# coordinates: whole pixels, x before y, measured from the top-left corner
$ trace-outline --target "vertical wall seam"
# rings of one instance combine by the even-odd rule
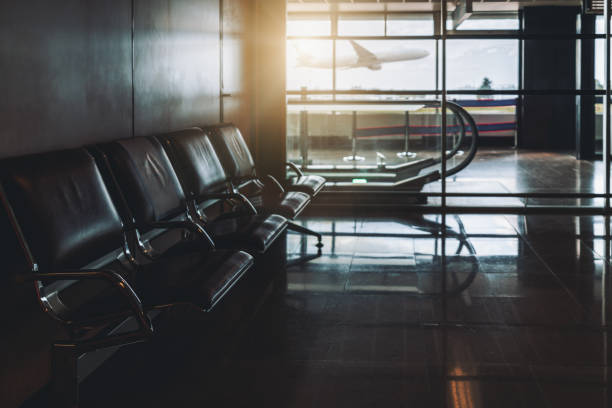
[[[224,77],[223,73],[224,65],[223,51],[224,37],[224,29],[223,25],[224,15],[223,7],[224,5],[223,0],[219,0],[219,118],[220,122],[224,122]]]
[[[135,0],[131,0],[131,109],[131,138],[135,137],[135,37]]]

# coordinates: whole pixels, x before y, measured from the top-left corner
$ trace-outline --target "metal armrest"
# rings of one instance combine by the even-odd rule
[[[103,280],[108,282],[119,291],[124,298],[128,301],[131,311],[136,318],[142,331],[147,335],[153,335],[153,326],[150,320],[144,311],[141,301],[135,292],[129,284],[122,276],[115,272],[107,270],[81,270],[72,272],[36,273],[22,274],[16,279],[20,282],[25,282],[29,281],[34,282],[68,280]],[[63,318],[54,312],[53,307],[41,293],[42,284],[40,282],[36,287],[38,298],[43,310],[57,320],[67,325],[72,325],[79,322],[74,322]],[[115,315],[98,316],[93,319],[100,322],[118,317]]]
[[[219,193],[206,193],[198,196],[197,199],[198,201],[208,199],[235,199],[239,201],[247,210],[250,214],[255,215],[258,213],[256,209],[253,204],[249,201],[247,197],[242,194],[238,192],[223,192]]]
[[[276,193],[281,194],[285,192],[284,188],[282,186],[275,177],[269,174],[265,176],[267,181],[268,181],[265,185],[266,187],[271,186],[268,188],[272,188]]]
[[[177,221],[160,221],[147,224],[147,227],[158,229],[170,230],[173,229],[186,229],[196,234],[207,246],[209,250],[215,249],[215,244],[214,242],[206,230],[199,224],[191,220],[179,220]]]
[[[291,162],[286,162],[286,166],[288,166],[293,171],[297,174],[298,177],[303,177],[304,175],[301,169],[297,167],[298,166]]]

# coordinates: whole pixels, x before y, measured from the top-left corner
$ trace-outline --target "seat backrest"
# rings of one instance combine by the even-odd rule
[[[162,142],[167,151],[174,167],[177,171],[185,192],[193,198],[206,193],[218,191],[224,188],[226,183],[230,181],[226,174],[209,138],[199,127],[165,134],[158,137]]]
[[[160,143],[153,137],[137,137],[113,142],[98,146],[106,155],[114,176],[139,228],[144,230],[149,223],[170,218],[185,211],[185,198],[181,186],[168,157]]]
[[[28,156],[4,160],[0,165],[4,190],[33,256],[42,272],[74,269],[81,268],[123,247],[123,225],[93,157],[83,148]]]
[[[231,124],[223,124],[204,128],[204,131],[208,134],[226,172],[234,183],[240,183],[256,177],[255,163],[246,143],[237,127]]]

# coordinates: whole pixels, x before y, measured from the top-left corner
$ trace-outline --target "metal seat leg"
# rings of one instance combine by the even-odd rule
[[[314,236],[317,238],[318,242],[315,246],[319,248],[323,247],[322,239],[322,235],[312,230],[295,223],[291,222],[288,222],[287,227],[290,230],[300,233]]]

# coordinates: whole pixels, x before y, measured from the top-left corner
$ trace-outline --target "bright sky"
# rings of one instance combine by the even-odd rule
[[[518,72],[518,40],[485,40],[447,40],[447,88],[452,89],[477,89],[486,76],[492,81],[492,87],[498,89],[516,89]],[[357,42],[375,54],[386,49],[395,48],[423,49],[429,51],[429,56],[423,59],[383,64],[381,70],[373,71],[366,68],[342,69],[337,71],[337,89],[387,89],[391,90],[406,89],[420,90],[435,89],[435,40],[364,40]],[[297,57],[300,53],[330,60],[332,59],[332,42],[325,40],[293,40],[288,42],[288,50],[287,83],[288,89],[298,89],[304,86],[310,89],[332,89],[332,69],[297,68]],[[384,35],[384,21],[339,21],[339,33],[346,35]],[[429,20],[396,20],[388,24],[389,33],[402,34],[429,35],[433,33],[433,23]],[[288,35],[329,35],[330,29],[329,21],[288,21]],[[352,55],[354,52],[348,41],[339,40],[337,44],[337,56]],[[489,25],[489,20],[482,20],[482,24]]]

